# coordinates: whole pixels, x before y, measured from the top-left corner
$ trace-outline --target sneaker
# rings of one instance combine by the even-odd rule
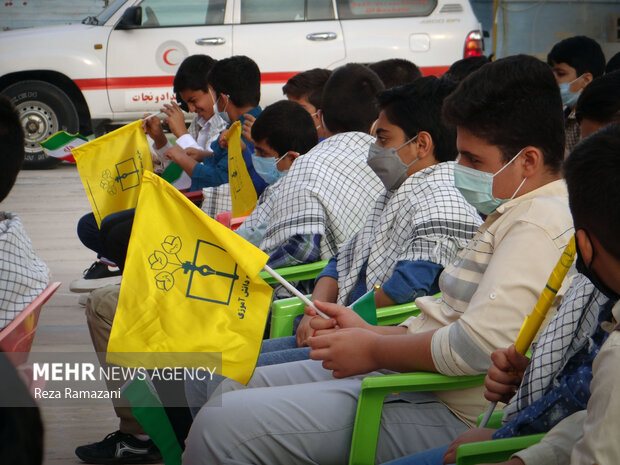
[[[98,464],[145,464],[160,463],[162,459],[160,452],[154,444],[152,440],[140,440],[130,434],[121,433],[120,430],[109,434],[102,441],[87,445],[77,447],[75,451],[76,455],[83,461],[87,463]]]
[[[88,292],[109,285],[121,283],[122,273],[120,269],[112,270],[107,265],[100,261],[96,261],[91,265],[89,269],[85,270],[84,274],[82,278],[71,282],[70,286],[70,290],[77,293]]]

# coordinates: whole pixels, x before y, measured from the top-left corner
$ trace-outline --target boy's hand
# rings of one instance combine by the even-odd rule
[[[513,344],[509,348],[496,350],[491,356],[492,362],[485,379],[485,384],[486,390],[484,395],[487,400],[494,402],[502,402],[507,403],[513,396],[519,387],[525,371],[530,361],[528,358],[517,353]]]
[[[220,134],[218,138],[218,144],[219,144],[221,148],[226,149],[228,148],[228,142],[227,135],[229,130],[225,128]]]
[[[161,111],[167,115],[166,121],[171,132],[178,138],[183,135],[188,134],[187,128],[185,124],[185,117],[183,112],[179,106],[173,102],[169,104],[165,104]]]
[[[255,117],[248,113],[247,113],[243,115],[245,119],[243,124],[242,131],[242,135],[245,140],[250,144],[254,144],[254,142],[251,136],[251,129],[256,119]]]
[[[185,149],[186,154],[195,160],[200,162],[201,161],[205,158],[213,155],[212,151],[202,150],[192,147],[188,147],[190,148]]]
[[[167,140],[164,133],[162,127],[161,122],[158,117],[153,117],[143,121],[142,127],[145,133],[151,137],[155,143],[155,145],[158,149],[162,147],[166,144]],[[148,113],[143,115],[143,119],[151,115]]]
[[[187,156],[184,150],[175,144],[174,146],[167,150],[164,154],[165,158],[171,160],[176,163],[179,164],[179,159]]]
[[[305,308],[306,315],[313,316],[310,325],[313,329],[317,331],[315,335],[320,335],[322,331],[329,330],[336,328],[353,328],[372,329],[372,326],[365,322],[355,311],[350,308],[333,303],[314,301],[317,308],[331,318],[325,319],[317,315],[315,311],[310,307]]]
[[[308,347],[307,339],[313,335],[314,329],[310,326],[310,322],[314,318],[308,315],[304,315],[301,320],[297,328],[296,333],[297,347]]]
[[[378,363],[375,358],[375,347],[377,341],[381,336],[371,331],[359,328],[348,328],[338,330],[322,336],[309,337],[308,343],[311,348],[310,358],[314,360],[323,360],[323,368],[333,371],[333,377],[339,378],[372,372],[379,368]]]
[[[443,457],[443,464],[454,464],[456,461],[456,456],[458,447],[463,444],[492,440],[492,436],[496,430],[488,428],[473,428],[466,431],[460,435],[451,443]]]

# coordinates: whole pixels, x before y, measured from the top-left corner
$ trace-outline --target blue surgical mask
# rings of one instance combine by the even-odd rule
[[[273,184],[286,174],[289,170],[283,171],[279,171],[277,168],[277,163],[283,159],[286,155],[286,154],[279,158],[271,157],[261,157],[253,153],[252,156],[252,161],[254,168],[258,175],[262,177],[268,184]]]
[[[461,193],[468,202],[484,215],[489,215],[501,205],[515,197],[527,179],[525,177],[510,199],[498,199],[493,196],[493,178],[500,173],[516,159],[523,151],[523,149],[498,171],[494,174],[477,170],[457,164],[454,171],[454,178],[455,186]]]
[[[570,86],[573,82],[567,82],[565,83],[560,83],[559,86],[563,105],[572,108],[576,103],[579,97],[580,93],[578,92],[574,92],[570,91]]]

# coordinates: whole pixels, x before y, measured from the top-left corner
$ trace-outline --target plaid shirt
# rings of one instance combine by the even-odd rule
[[[363,267],[367,262],[366,279],[366,289],[370,289],[375,285],[382,285],[389,279],[399,261],[427,261],[444,266],[450,264],[473,237],[482,222],[476,210],[462,196],[454,186],[454,161],[434,165],[409,176],[396,192],[386,191],[378,198],[361,231],[341,247],[338,259],[338,303],[345,305],[359,278]]]
[[[287,174],[272,186],[273,192],[265,201],[258,205],[244,224],[249,227],[268,224],[260,248],[270,255],[294,237],[301,236],[313,242],[312,236],[320,236],[319,259],[327,259],[336,253],[340,244],[352,237],[362,226],[376,199],[383,190],[382,183],[366,163],[369,144],[374,140],[370,135],[357,132],[350,132],[332,136],[315,146],[311,151],[297,159]]]
[[[33,252],[31,242],[19,218],[11,213],[0,212],[0,330],[8,324],[46,288],[49,278],[49,268]]]
[[[538,340],[532,347],[532,357],[531,362],[525,372],[520,388],[504,410],[504,421],[509,421],[516,415],[538,400],[560,382],[560,374],[569,361],[584,347],[590,347],[592,343],[591,335],[596,331],[601,310],[608,300],[605,296],[601,294],[585,276],[579,274],[574,277],[564,297],[557,313],[546,327]]]
[[[546,432],[563,419],[578,411],[585,409],[591,394],[590,385],[593,376],[592,364],[608,335],[605,322],[610,322],[612,315],[611,310],[614,303],[605,298],[588,283],[589,292],[582,293],[583,287],[570,294],[571,300],[566,307],[558,312],[559,318],[555,318],[546,329],[539,344],[540,349],[536,348],[530,366],[534,364],[534,369],[528,368],[519,392],[516,397],[520,400],[521,410],[510,415],[510,420],[493,435],[494,439]],[[557,371],[549,373],[545,368],[553,364],[554,360]],[[572,303],[577,301],[586,305],[580,308]],[[558,353],[551,352],[554,342]],[[524,399],[530,400],[536,398],[530,403],[525,404]],[[546,388],[541,390],[540,386],[546,382]],[[578,322],[577,328],[573,322]],[[575,332],[570,333],[571,327]]]

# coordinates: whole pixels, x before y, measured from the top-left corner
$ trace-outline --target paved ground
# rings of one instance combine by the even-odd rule
[[[32,351],[77,352],[93,352],[84,314],[84,308],[78,305],[78,294],[69,293],[69,281],[80,277],[83,270],[87,268],[95,258],[94,253],[83,247],[76,234],[77,220],[84,214],[89,212],[90,208],[75,165],[64,164],[54,169],[41,171],[22,171],[9,197],[0,205],[0,209],[16,213],[22,220],[38,254],[50,266],[53,281],[62,281],[62,286],[45,306],[40,317],[39,326]],[[87,408],[79,407],[46,407],[42,412],[46,429],[45,465],[82,463],[73,453],[76,446],[102,439],[108,433],[116,430],[118,426],[112,408],[102,407]]]

